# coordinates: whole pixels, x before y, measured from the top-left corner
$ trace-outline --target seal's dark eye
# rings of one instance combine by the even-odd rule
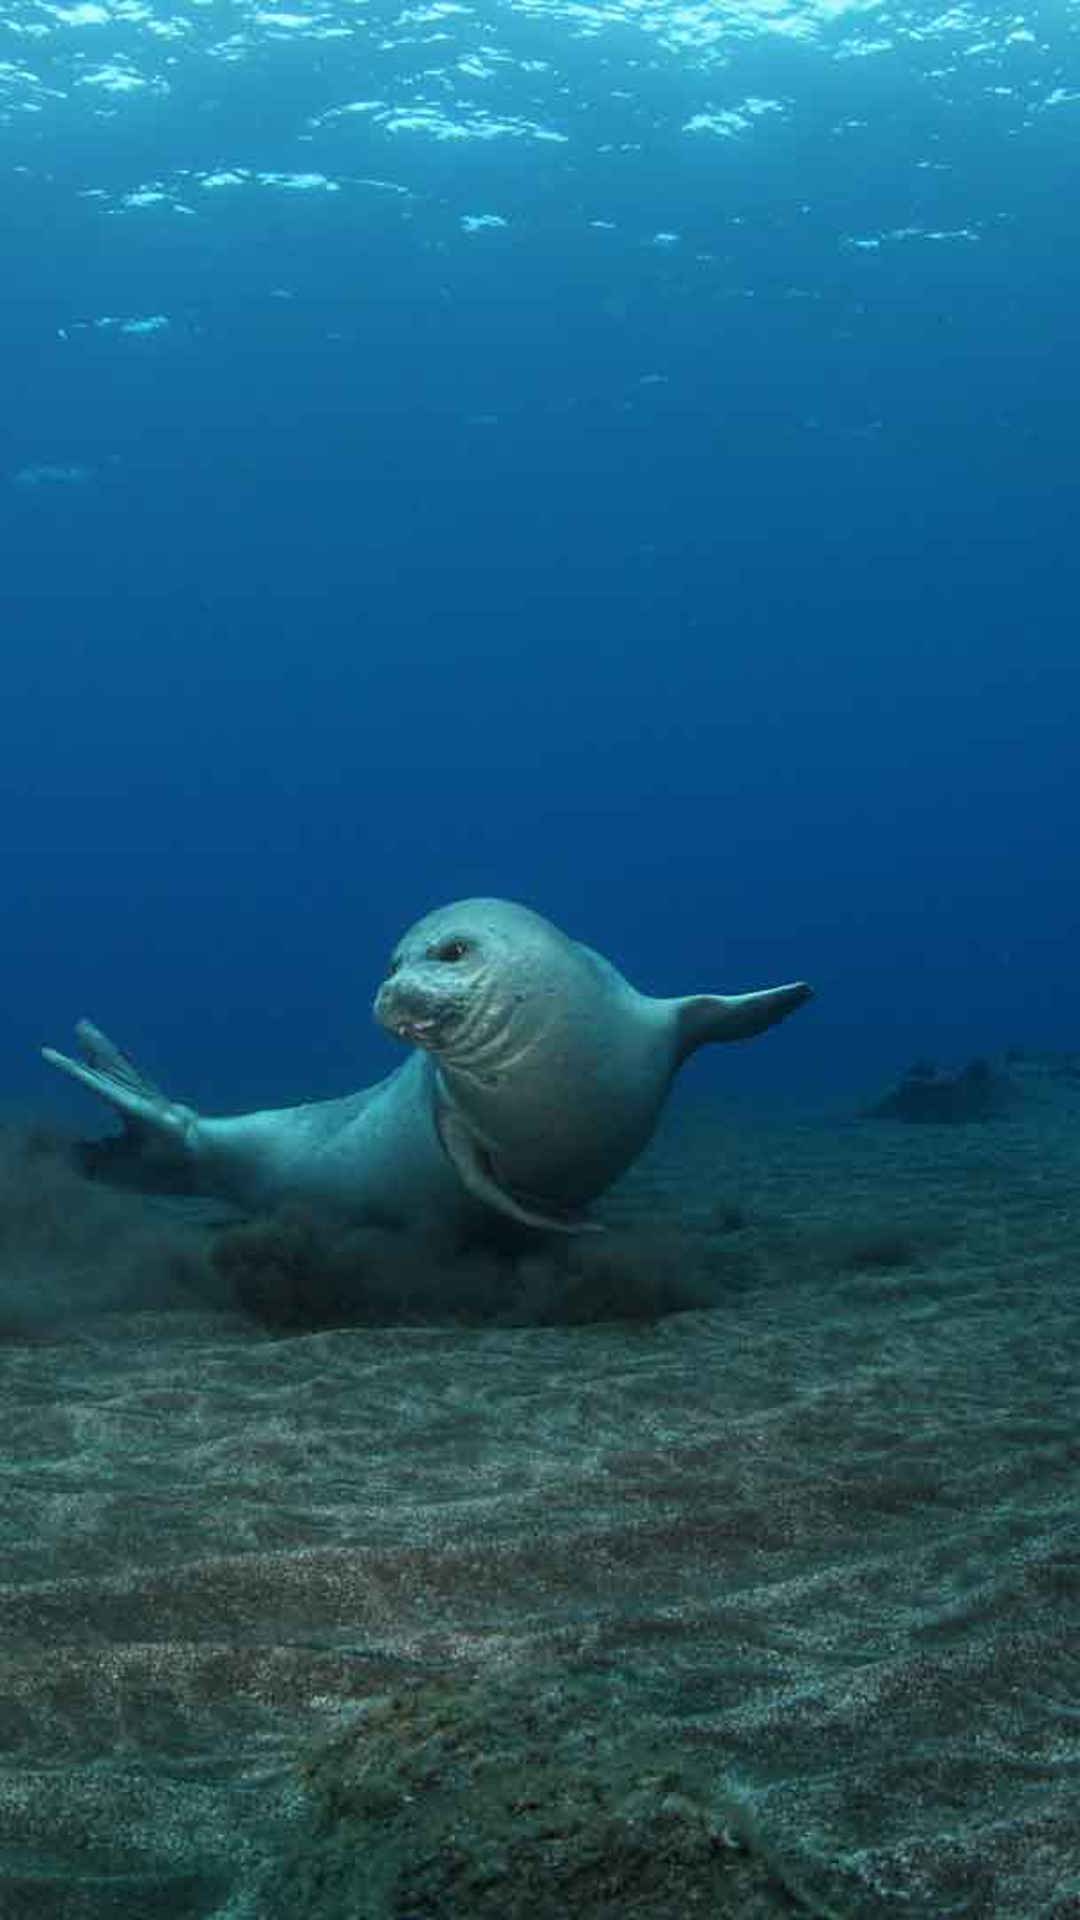
[[[433,951],[433,957],[441,961],[453,963],[462,959],[469,950],[467,941],[459,938],[449,938],[437,946]]]

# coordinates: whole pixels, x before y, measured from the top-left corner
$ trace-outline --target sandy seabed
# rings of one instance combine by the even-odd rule
[[[793,1914],[1076,1920],[1080,1904],[1080,1079],[1043,1065],[1012,1118],[965,1128],[857,1121],[847,1112],[685,1115],[609,1205],[603,1287],[625,1261],[637,1317],[589,1324],[578,1281],[572,1325],[367,1325],[282,1334],[237,1311],[206,1257],[219,1227],[198,1210],[90,1188],[39,1142],[12,1131],[0,1175],[0,1580],[0,1915],[2,1919],[441,1920]],[[640,1280],[652,1262],[693,1271],[693,1310],[652,1316]]]

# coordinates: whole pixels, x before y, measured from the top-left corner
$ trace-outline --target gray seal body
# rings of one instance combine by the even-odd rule
[[[169,1099],[86,1020],[78,1026],[81,1061],[44,1048],[45,1059],[108,1100],[123,1116],[136,1151],[183,1161],[192,1187],[258,1212],[296,1203],[347,1218],[458,1239],[496,1220],[514,1220],[524,1229],[574,1232],[591,1227],[581,1211],[632,1163],[652,1133],[680,1064],[705,1042],[744,1039],[767,1030],[811,996],[804,982],[744,995],[656,999],[639,993],[608,962],[524,906],[479,898],[439,909],[418,922],[399,942],[375,1001],[375,1019],[415,1049],[403,1066],[377,1085],[336,1100],[213,1119]]]

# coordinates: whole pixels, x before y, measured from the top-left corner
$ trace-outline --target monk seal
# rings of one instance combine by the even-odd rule
[[[541,1232],[590,1230],[584,1209],[629,1166],[649,1140],[680,1064],[706,1042],[740,1040],[758,1035],[806,1002],[812,990],[803,982],[746,994],[653,998],[636,991],[608,961],[525,906],[497,899],[469,899],[426,914],[399,941],[374,1002],[375,1019],[414,1050],[400,1068],[378,1084],[341,1098],[230,1117],[206,1117],[169,1099],[89,1021],[77,1026],[81,1061],[45,1047],[44,1058],[105,1099],[123,1116],[134,1146],[184,1163],[193,1189],[256,1211],[296,1202],[363,1221],[461,1237],[496,1219]]]

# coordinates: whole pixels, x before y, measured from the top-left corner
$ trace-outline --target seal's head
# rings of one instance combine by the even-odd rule
[[[598,1086],[596,1033],[589,1015],[597,994],[596,969],[603,964],[531,909],[498,899],[472,899],[437,910],[419,921],[399,942],[374,1005],[375,1018],[393,1034],[433,1055],[432,1110],[439,1139],[467,1190],[486,1206],[531,1226],[578,1230],[576,1179],[564,1206],[562,1172],[552,1167],[552,1138],[566,1109],[589,1085]],[[580,1162],[581,1152],[570,1144],[570,1159]],[[590,1170],[585,1176],[589,1192],[596,1186]],[[556,1146],[557,1162],[566,1149]]]
[[[477,1075],[517,1049],[543,1007],[551,977],[552,943],[573,947],[555,928],[525,907],[501,900],[473,899],[435,910],[413,926],[397,945],[373,1007],[376,1020],[393,1034]]]

